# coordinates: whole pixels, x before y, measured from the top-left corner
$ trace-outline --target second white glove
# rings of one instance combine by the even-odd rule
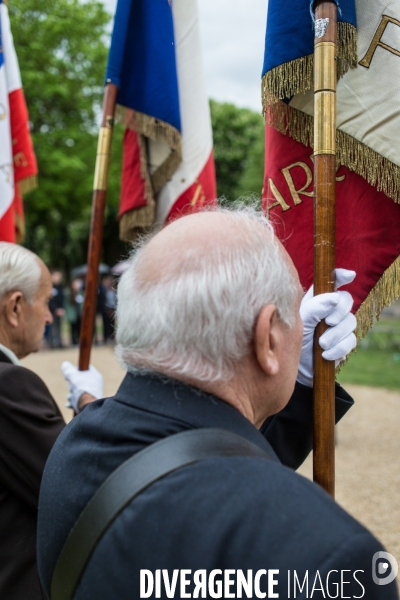
[[[353,305],[353,299],[347,291],[339,291],[313,296],[313,287],[311,287],[305,295],[301,303],[300,312],[304,328],[302,348],[297,381],[312,388],[314,375],[313,362],[313,344],[315,327],[323,318],[330,327],[319,339],[320,345],[324,351],[321,355],[327,360],[335,360],[338,365],[356,345],[356,338],[354,333],[357,323],[355,316],[350,312]],[[336,288],[352,282],[356,276],[355,272],[344,269],[335,269]]]
[[[61,366],[62,373],[69,384],[69,389],[68,400],[70,405],[78,414],[79,410],[79,400],[82,394],[86,392],[87,393],[98,399],[103,397],[103,378],[100,372],[92,365],[85,371],[81,371],[70,362],[68,361],[64,361]]]

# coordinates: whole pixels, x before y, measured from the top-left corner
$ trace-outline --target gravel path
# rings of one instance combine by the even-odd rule
[[[400,563],[400,393],[382,389],[348,385],[346,389],[354,398],[356,403],[337,429],[336,474],[336,498],[339,503],[376,535]],[[67,387],[60,370],[61,361],[68,360],[77,365],[78,349],[42,351],[25,359],[22,364],[39,374],[47,384],[62,410],[67,421],[71,419],[71,411],[64,408]],[[114,356],[112,347],[94,347],[92,354],[92,362],[102,372],[105,382],[105,395],[113,395],[124,375]],[[310,456],[299,472],[308,477],[312,477],[312,459]]]
[[[336,501],[362,523],[385,545],[387,550],[396,558],[400,566],[400,393],[379,388],[350,385],[345,385],[346,389],[354,398],[355,404],[337,428],[336,467]],[[312,479],[312,457],[310,456],[298,472]],[[398,581],[400,587],[400,575]]]

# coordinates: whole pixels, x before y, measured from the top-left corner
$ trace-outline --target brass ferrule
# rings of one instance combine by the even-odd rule
[[[99,133],[96,161],[93,190],[107,190],[111,143],[112,137],[112,128],[108,127],[101,127]]]
[[[336,154],[336,93],[332,91],[317,92],[314,96],[314,155],[323,154]]]
[[[316,44],[314,50],[314,92],[326,90],[331,91],[336,91],[337,73],[335,56],[336,50],[336,45],[332,42],[321,42]]]

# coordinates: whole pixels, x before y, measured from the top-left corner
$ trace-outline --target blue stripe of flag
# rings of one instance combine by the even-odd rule
[[[0,18],[0,68],[4,63],[4,57],[2,49],[3,45],[2,40],[1,23],[1,15]],[[0,4],[2,4],[2,0],[0,0]]]
[[[262,75],[282,64],[313,53],[314,49],[314,31],[312,18],[310,12],[310,0],[268,0],[268,10],[264,62]],[[339,7],[338,16],[338,22],[346,22],[356,26],[355,0],[341,0],[337,3]],[[311,0],[311,6],[315,3]]]
[[[119,88],[117,100],[119,104],[164,121],[181,131],[177,72],[172,9],[168,0],[118,0],[106,74],[106,82],[115,83]]]

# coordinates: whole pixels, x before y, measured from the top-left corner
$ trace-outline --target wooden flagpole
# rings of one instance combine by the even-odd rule
[[[103,116],[99,133],[92,200],[92,210],[87,262],[87,271],[83,312],[80,340],[79,369],[84,370],[89,369],[91,348],[93,339],[98,290],[98,275],[102,246],[105,207],[112,137],[117,93],[118,89],[115,84],[108,83],[105,87],[103,105]]]
[[[335,260],[336,135],[336,62],[337,6],[333,0],[318,0],[314,3],[315,15],[314,81],[314,295],[333,291],[335,287],[334,274]],[[328,327],[323,321],[316,329],[314,341],[314,453],[313,458],[314,480],[333,496],[335,489],[335,458],[334,435],[335,411],[335,363],[322,358],[322,350],[317,340]]]

